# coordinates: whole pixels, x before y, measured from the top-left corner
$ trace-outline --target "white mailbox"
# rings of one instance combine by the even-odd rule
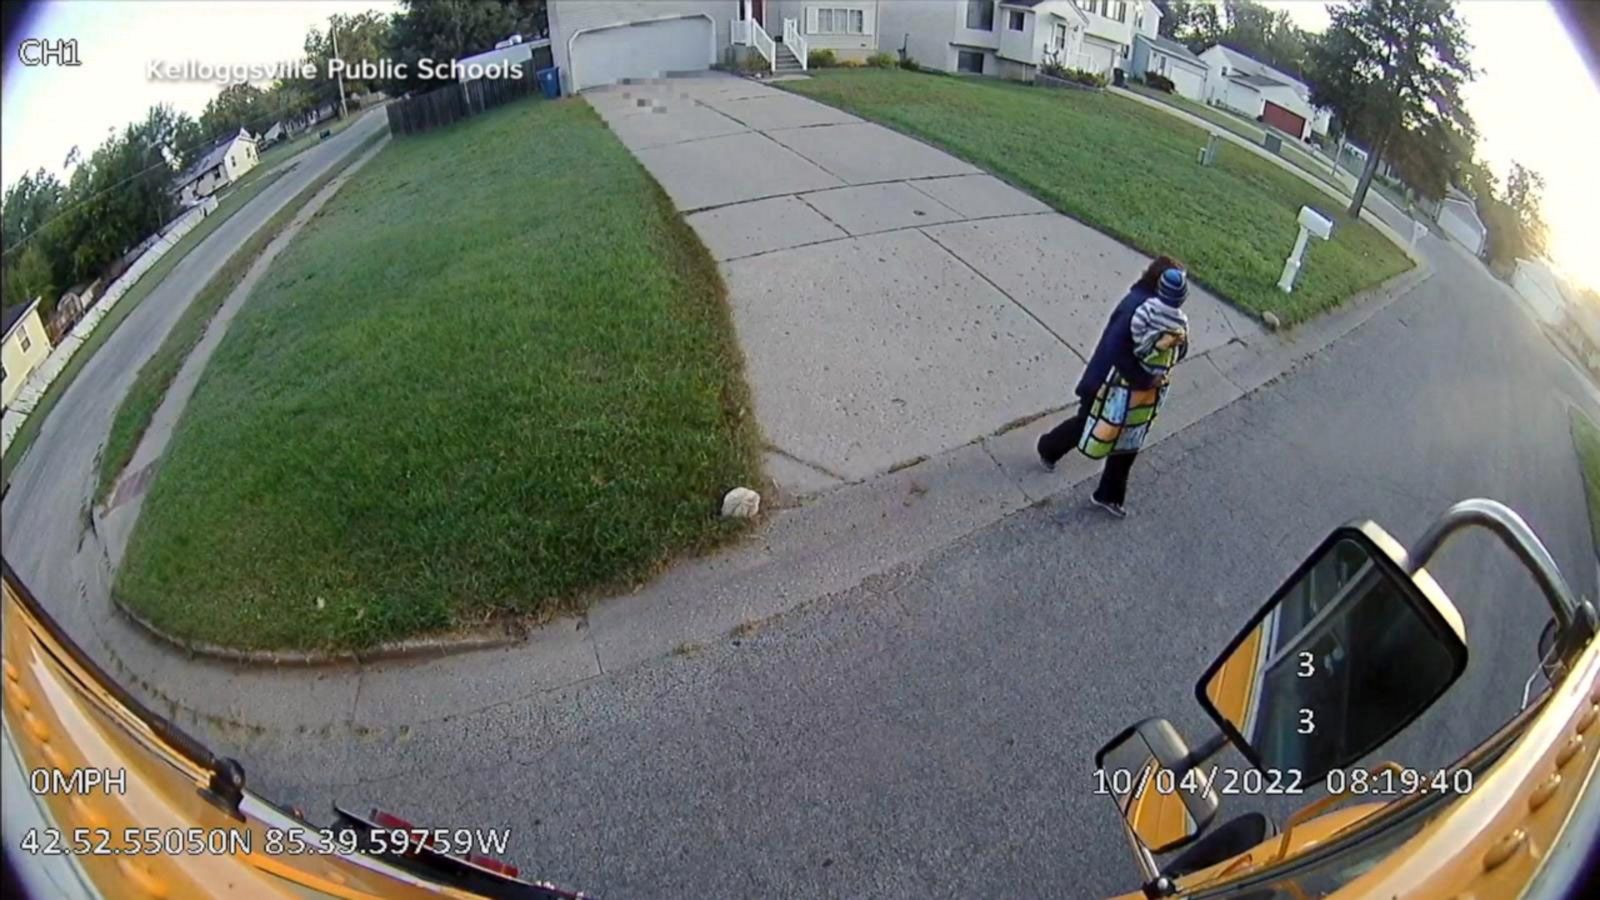
[[[1278,284],[1281,290],[1287,293],[1292,291],[1303,260],[1309,237],[1313,235],[1324,240],[1331,238],[1333,222],[1312,208],[1303,206],[1299,212],[1298,219],[1299,229],[1295,245],[1287,260]]]
[[[1300,226],[1314,236],[1325,240],[1330,238],[1334,222],[1310,207],[1301,207],[1298,219]]]

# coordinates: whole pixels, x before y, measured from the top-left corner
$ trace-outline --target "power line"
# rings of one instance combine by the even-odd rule
[[[163,153],[161,160],[129,176],[90,195],[58,208],[50,219],[37,225],[14,244],[0,251],[0,259],[22,249],[31,240],[72,210],[91,202],[113,191],[126,186],[158,168],[171,168],[170,162]],[[278,112],[250,122],[241,123],[240,128],[249,130],[248,126],[281,121],[286,115],[281,107]],[[211,149],[227,138],[208,138],[204,141],[190,146],[188,150]],[[154,147],[159,151],[168,145],[162,144]],[[320,109],[325,104],[317,104],[312,110]],[[174,150],[174,156],[179,154]]]

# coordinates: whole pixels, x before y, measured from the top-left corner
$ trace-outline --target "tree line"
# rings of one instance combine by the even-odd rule
[[[313,65],[315,78],[281,80],[265,86],[243,83],[224,85],[196,118],[161,103],[109,137],[85,157],[75,147],[63,161],[64,179],[43,168],[16,179],[0,197],[0,303],[8,309],[40,296],[42,316],[50,316],[64,291],[105,274],[115,263],[182,212],[173,188],[175,175],[196,163],[215,145],[244,129],[257,136],[281,121],[287,126],[312,121],[320,109],[337,108],[341,93],[337,78],[328,77],[328,61],[336,55],[350,65],[387,59],[407,62],[405,80],[343,80],[347,97],[381,89],[394,95],[433,87],[418,75],[418,59],[450,60],[486,50],[513,33],[535,38],[547,34],[545,0],[404,0],[401,10],[391,16],[375,12],[330,16],[325,27],[313,27],[303,40],[303,60]]]
[[[1368,155],[1349,207],[1351,215],[1359,213],[1381,160],[1387,160],[1413,192],[1432,201],[1442,200],[1452,186],[1470,193],[1489,233],[1487,253],[1492,269],[1507,275],[1516,258],[1541,255],[1546,250],[1547,230],[1540,211],[1544,181],[1537,173],[1515,163],[1502,186],[1479,155],[1477,129],[1461,98],[1461,88],[1480,74],[1470,63],[1471,48],[1454,0],[1342,0],[1327,7],[1331,23],[1325,31],[1313,34],[1297,27],[1286,11],[1269,9],[1251,0],[1154,0],[1163,12],[1159,32],[1197,52],[1215,44],[1229,47],[1303,81],[1312,89],[1311,103],[1334,111],[1334,135],[1365,147]]]

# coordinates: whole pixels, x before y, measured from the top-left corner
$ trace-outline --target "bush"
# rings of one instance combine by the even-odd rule
[[[1165,76],[1152,71],[1145,74],[1144,79],[1145,84],[1151,87],[1171,94],[1175,90],[1175,85],[1173,81]]]
[[[838,66],[838,62],[835,52],[831,49],[823,49],[809,50],[807,62],[808,68],[826,68]]]
[[[1078,69],[1068,69],[1063,77],[1081,84],[1097,87],[1104,87],[1107,83],[1106,77],[1100,74]]]
[[[921,71],[921,66],[915,59],[908,56],[904,59],[899,61],[899,67],[908,71],[917,72]]]
[[[1039,67],[1042,74],[1058,79],[1070,81],[1083,85],[1102,88],[1107,84],[1107,80],[1103,75],[1079,69],[1065,67],[1057,63],[1045,63]]]
[[[866,59],[866,65],[877,68],[893,68],[896,64],[896,59],[892,54],[885,52],[879,52],[873,54]]]

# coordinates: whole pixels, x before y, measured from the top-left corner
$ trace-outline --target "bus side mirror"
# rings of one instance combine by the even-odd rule
[[[1095,757],[1100,790],[1111,796],[1135,837],[1152,853],[1163,853],[1187,844],[1200,835],[1214,818],[1220,802],[1204,771],[1183,767],[1190,750],[1174,727],[1165,719],[1146,719],[1124,730],[1099,750]]]
[[[1301,784],[1316,784],[1332,769],[1348,766],[1383,744],[1428,708],[1465,670],[1468,655],[1463,623],[1454,606],[1424,569],[1409,575],[1404,549],[1375,524],[1363,523],[1337,529],[1301,566],[1208,669],[1196,686],[1196,698],[1248,760],[1262,770],[1298,773]]]

